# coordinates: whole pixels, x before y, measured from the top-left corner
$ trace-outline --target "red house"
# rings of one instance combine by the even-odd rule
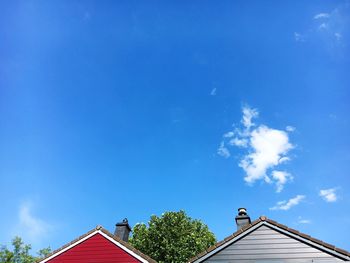
[[[131,229],[126,219],[124,219],[122,223],[117,223],[114,235],[99,225],[94,229],[90,231],[55,251],[45,258],[38,262],[43,263],[155,263],[157,262],[137,250],[127,243]]]

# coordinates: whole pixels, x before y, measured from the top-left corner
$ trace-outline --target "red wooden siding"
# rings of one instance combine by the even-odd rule
[[[91,237],[50,260],[47,262],[54,263],[138,263],[141,262],[123,250],[100,234],[98,233]]]

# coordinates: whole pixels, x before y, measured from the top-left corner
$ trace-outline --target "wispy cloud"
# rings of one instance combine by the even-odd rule
[[[294,32],[294,35],[295,41],[300,42],[304,42],[305,41],[305,37],[300,33],[296,32]]]
[[[295,127],[291,126],[287,126],[286,129],[286,131],[291,132],[293,132],[297,129]]]
[[[319,30],[327,30],[329,28],[329,24],[327,23],[321,23],[318,27]]]
[[[248,146],[248,140],[244,138],[236,138],[238,137],[231,139],[229,142],[230,145],[234,145],[238,147],[242,147],[244,148]]]
[[[234,136],[235,134],[235,133],[231,131],[226,133],[222,136],[225,138],[230,138]]]
[[[350,5],[347,3],[339,5],[331,11],[327,12],[321,12],[316,14],[310,19],[310,23],[308,28],[301,30],[303,31],[294,32],[294,37],[296,42],[312,41],[316,44],[322,43],[328,51],[334,54],[334,51],[339,49],[339,47],[343,47],[345,42],[348,38],[343,36],[348,35],[349,19],[349,11]]]
[[[338,197],[336,193],[337,188],[329,188],[331,189],[326,189],[320,190],[319,195],[327,202],[333,202],[337,201]]]
[[[342,34],[341,34],[337,32],[335,33],[334,34],[334,35],[339,42],[342,38],[343,37]]]
[[[314,19],[318,19],[329,18],[330,16],[330,14],[328,13],[318,13],[320,14],[316,14],[314,17]]]
[[[33,244],[38,244],[48,233],[52,226],[48,223],[33,214],[33,206],[31,202],[25,202],[20,205],[18,213],[18,223],[16,227],[16,234],[26,239]]]
[[[276,192],[281,192],[285,184],[293,178],[288,172],[275,168],[291,159],[286,155],[294,147],[289,141],[289,137],[286,131],[270,128],[265,125],[257,125],[254,121],[259,115],[258,110],[245,106],[242,110],[243,115],[242,118],[241,123],[243,127],[237,127],[232,131],[227,132],[223,135],[223,139],[217,153],[227,158],[229,151],[227,146],[235,146],[243,149],[246,153],[240,161],[238,165],[245,171],[245,175],[244,179],[247,183],[252,184],[258,180],[263,180],[268,183],[275,183],[276,187]]]
[[[297,223],[300,224],[311,224],[312,221],[309,219],[305,219],[300,216],[299,215]]]
[[[230,153],[228,149],[225,146],[225,144],[223,140],[220,144],[220,145],[217,151],[217,154],[225,158],[229,158],[230,157]]]
[[[269,209],[271,210],[284,210],[284,211],[288,210],[293,207],[299,204],[305,197],[304,195],[298,195],[288,200],[281,201],[277,202],[277,204],[273,207]]]
[[[217,88],[213,88],[210,93],[211,96],[215,96],[217,92]]]
[[[253,119],[258,117],[259,113],[258,113],[257,109],[249,108],[251,107],[245,106],[247,107],[243,107],[242,112],[243,112],[243,116],[241,122],[244,126],[246,129],[250,129],[252,126],[256,126],[255,125],[252,121]]]
[[[274,170],[276,171],[272,171],[272,178],[276,180],[276,185],[277,187],[276,192],[281,192],[283,190],[284,186],[284,185],[288,180],[292,180],[294,178],[288,172],[282,171],[278,171]]]

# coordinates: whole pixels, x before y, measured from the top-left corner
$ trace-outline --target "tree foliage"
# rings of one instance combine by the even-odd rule
[[[24,243],[20,237],[15,237],[12,241],[13,250],[9,250],[6,246],[2,246],[0,249],[0,262],[3,263],[33,263],[37,261],[39,259],[44,257],[50,253],[52,249],[48,248],[43,249],[38,252],[38,257],[33,257],[35,256],[30,255],[31,245],[27,244]]]
[[[177,212],[166,212],[160,217],[152,215],[147,227],[144,223],[135,225],[133,229],[133,234],[129,242],[137,249],[160,263],[181,263],[186,262],[191,258],[203,251],[216,242],[216,238],[206,225],[199,220],[192,219],[183,211]]]

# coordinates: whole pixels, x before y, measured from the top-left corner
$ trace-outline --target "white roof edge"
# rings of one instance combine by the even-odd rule
[[[79,244],[98,233],[100,231],[97,229],[96,228],[93,232],[83,238],[78,240],[70,245],[58,251],[47,258],[46,258],[41,261],[39,261],[39,263],[43,263],[47,262],[57,256],[65,252],[70,249]]]
[[[143,258],[137,254],[120,243],[106,234],[99,230],[99,233],[112,242],[129,254],[135,258],[136,258],[142,262],[143,263],[149,263],[149,261]]]
[[[287,230],[270,223],[269,222],[264,220],[265,221],[261,221],[247,230],[239,234],[233,238],[229,241],[220,246],[206,254],[200,258],[192,262],[193,263],[198,263],[202,262],[213,255],[220,251],[224,249],[228,246],[236,242],[237,240],[250,233],[261,226],[262,225],[266,225],[287,235],[291,236],[291,237],[308,244],[311,246],[315,247],[325,252],[333,255],[338,258],[343,259],[347,261],[350,261],[350,257],[340,253],[334,250],[332,250],[317,243],[311,240],[302,237]]]
[[[227,242],[218,247],[206,254],[202,257],[192,262],[195,263],[199,263],[210,257],[214,254],[225,248],[235,242],[239,239],[253,231],[257,228],[261,226],[265,221],[262,221],[251,227],[247,230],[243,232],[242,232]]]
[[[331,254],[339,258],[344,259],[348,261],[350,260],[350,257],[336,251],[328,248],[317,243],[309,239],[303,237],[287,230],[279,227],[272,224],[267,221],[264,221],[266,225],[285,234],[290,236],[298,240],[308,244],[311,246],[318,248],[318,249],[330,254]]]
[[[143,263],[149,263],[149,261],[145,259],[138,255],[134,252],[123,245],[116,240],[112,238],[99,229],[95,229],[93,232],[83,238],[78,240],[70,245],[61,250],[58,251],[47,258],[46,258],[38,262],[41,263],[45,263],[61,254],[74,247],[93,236],[98,233],[99,234],[100,234],[107,239],[129,254],[133,257],[139,260]]]

